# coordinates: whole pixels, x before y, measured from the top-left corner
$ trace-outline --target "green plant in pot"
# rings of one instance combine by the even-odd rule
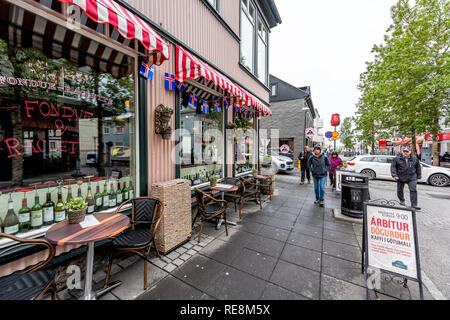
[[[212,175],[209,177],[210,183],[210,187],[215,187],[217,183],[218,177],[216,175]]]
[[[170,122],[171,117],[173,113],[173,109],[172,109],[168,107],[162,106],[160,110],[160,118],[162,122]]]
[[[258,172],[258,170],[256,169],[252,169],[252,172],[253,176],[257,176]]]
[[[68,216],[69,224],[76,224],[81,222],[84,221],[85,216],[87,209],[87,204],[84,200],[83,198],[77,197],[78,198],[73,198],[68,201],[66,205],[68,212]]]

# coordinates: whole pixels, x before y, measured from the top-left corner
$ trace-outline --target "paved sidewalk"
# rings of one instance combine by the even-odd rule
[[[272,201],[266,200],[263,205],[263,210],[253,202],[246,204],[243,211],[243,219],[239,220],[233,204],[229,205],[227,213],[228,220],[237,222],[237,226],[229,226],[229,236],[225,235],[224,224],[218,231],[212,223],[205,223],[201,242],[197,243],[199,225],[197,221],[191,240],[163,258],[152,257],[148,266],[149,284],[147,291],[143,291],[143,260],[130,258],[117,263],[120,267],[110,281],[121,280],[122,285],[105,295],[100,300],[161,299],[184,299],[188,300],[209,299],[224,299],[248,300],[257,299],[274,300],[278,299],[289,300],[321,299],[328,300],[349,299],[364,300],[366,296],[364,277],[361,273],[361,225],[338,221],[332,217],[331,210],[340,206],[339,194],[332,194],[328,186],[324,209],[313,204],[314,196],[313,184],[299,185],[298,172],[291,175],[276,175],[276,192]],[[414,282],[408,282],[408,288],[403,288],[401,279],[383,276],[381,280],[381,292],[386,294],[371,295],[371,299],[418,299],[418,287]],[[95,280],[100,288],[104,276],[99,274]],[[428,291],[424,286],[425,299],[432,299]]]

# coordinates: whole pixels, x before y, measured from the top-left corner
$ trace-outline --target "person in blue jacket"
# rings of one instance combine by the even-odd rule
[[[315,146],[313,151],[314,155],[308,159],[308,166],[312,174],[314,183],[316,201],[313,203],[317,204],[317,202],[322,208],[324,205],[325,188],[327,177],[327,173],[331,168],[331,164],[329,160],[325,155],[321,153],[321,146]]]

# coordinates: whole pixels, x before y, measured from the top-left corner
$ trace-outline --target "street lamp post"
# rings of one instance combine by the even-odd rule
[[[307,111],[308,113],[309,108],[305,107],[301,110],[304,111],[305,116],[304,117],[304,128],[303,132],[304,138],[304,143],[303,150],[304,148],[307,144],[306,130],[307,126],[306,121]]]

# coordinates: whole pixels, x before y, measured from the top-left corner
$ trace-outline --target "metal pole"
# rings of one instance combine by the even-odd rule
[[[334,140],[334,151],[336,151],[336,140]],[[336,125],[334,128],[336,132]]]
[[[93,273],[94,251],[94,242],[89,242],[88,245],[87,255],[86,262],[86,268],[85,285],[84,296],[84,300],[96,300],[96,297],[94,292],[92,292],[92,279]]]

